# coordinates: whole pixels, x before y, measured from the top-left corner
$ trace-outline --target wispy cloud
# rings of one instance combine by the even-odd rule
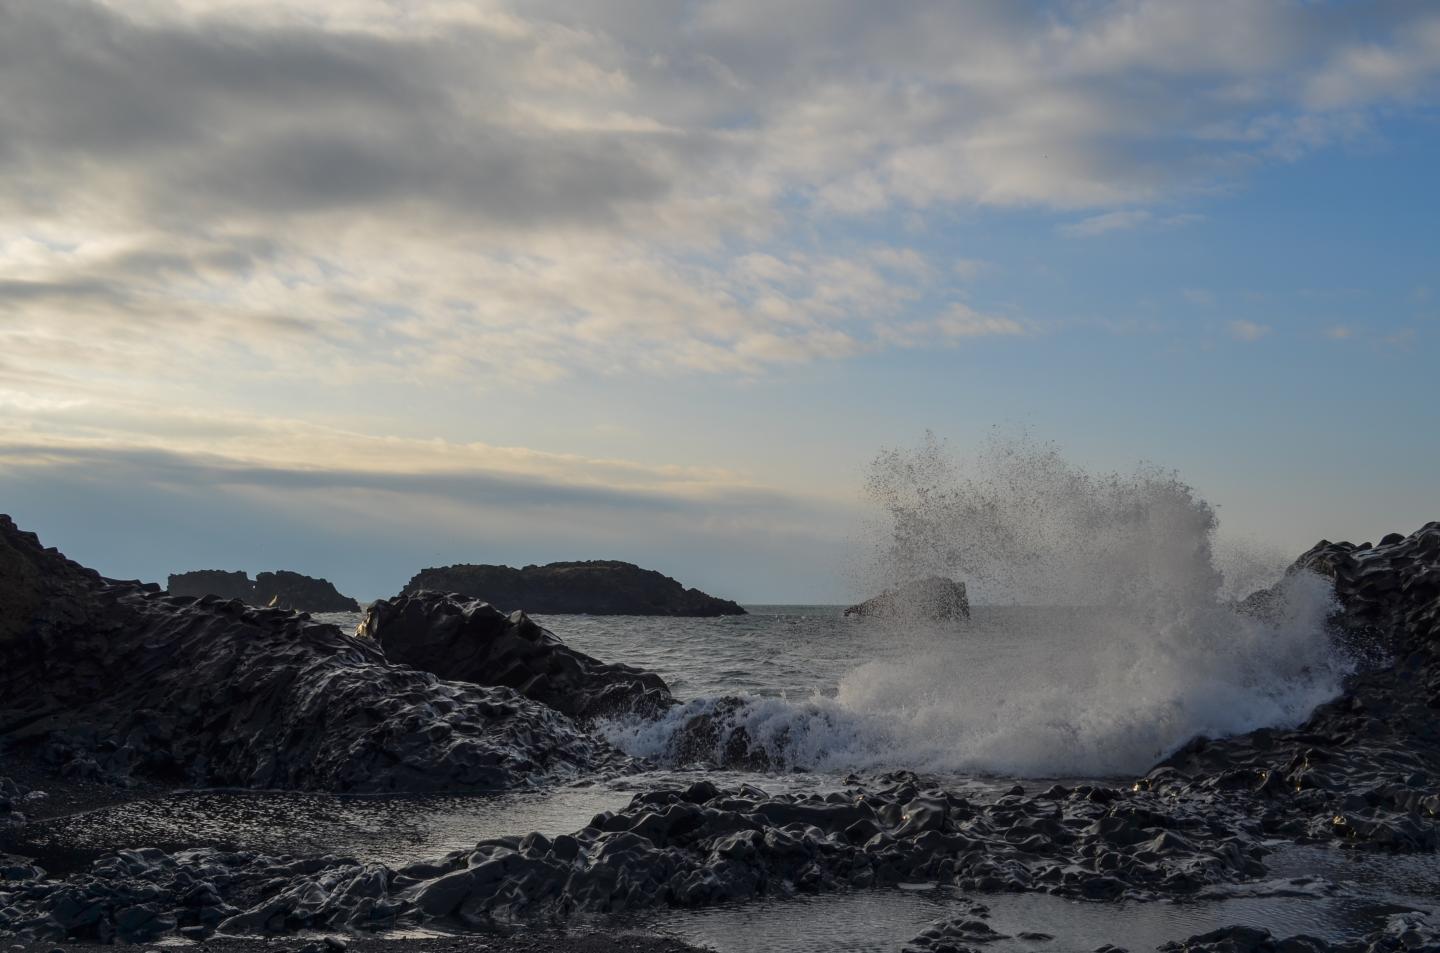
[[[1231,336],[1237,340],[1248,342],[1256,342],[1271,333],[1273,329],[1269,326],[1246,320],[1237,320],[1229,323],[1227,327]]]
[[[1062,235],[1072,238],[1091,238],[1114,232],[1130,230],[1145,226],[1172,228],[1198,223],[1204,220],[1204,216],[1194,213],[1159,215],[1144,209],[1127,209],[1099,214],[1076,222],[1058,226],[1057,231]]]

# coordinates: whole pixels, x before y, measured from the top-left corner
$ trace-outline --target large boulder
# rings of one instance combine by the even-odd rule
[[[570,716],[586,719],[630,713],[654,715],[676,703],[660,676],[624,665],[608,664],[567,647],[551,633],[517,610],[508,616],[486,603],[453,594],[418,592],[372,603],[360,628],[360,634],[377,642],[391,661],[456,680],[508,687]]]
[[[402,590],[402,595],[422,591],[451,592],[490,603],[504,611],[522,610],[535,614],[713,616],[746,614],[744,609],[733,601],[716,598],[656,572],[626,562],[597,560],[526,566],[520,569],[499,565],[459,565],[421,570]]]
[[[939,620],[968,619],[971,613],[965,584],[948,578],[933,576],[903,584],[844,610],[845,616],[899,618],[907,620]]]
[[[72,777],[124,778],[132,771],[184,783],[361,792],[504,789],[605,764],[619,756],[564,715],[507,687],[484,687],[389,663],[375,643],[286,610],[250,608],[239,601],[167,595],[154,586],[111,581],[67,559],[0,515],[0,614],[8,634],[0,644],[0,744],[28,749]]]
[[[196,597],[213,596],[228,600],[235,599],[254,605],[308,612],[359,612],[361,607],[355,599],[341,594],[330,581],[287,570],[259,573],[254,581],[243,571],[199,570],[169,575],[166,589],[172,595]]]

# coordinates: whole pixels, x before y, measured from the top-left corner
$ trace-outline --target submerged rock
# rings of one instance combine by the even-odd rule
[[[746,614],[744,609],[733,601],[716,598],[693,588],[686,588],[673,578],[621,561],[595,560],[527,566],[519,569],[501,565],[459,565],[421,570],[402,590],[402,595],[423,591],[447,592],[485,601],[505,611],[522,610],[535,614],[714,616]]]
[[[548,775],[593,768],[618,756],[566,716],[509,688],[450,681],[388,662],[376,645],[299,614],[208,597],[197,599],[164,594],[157,587],[108,580],[60,555],[0,515],[0,565],[24,584],[0,587],[0,613],[11,633],[0,645],[0,742],[28,749],[53,765],[63,777],[123,780],[133,772],[194,784],[374,792],[501,789],[533,784]]]
[[[844,610],[846,616],[868,617],[872,616],[897,618],[909,620],[937,620],[968,619],[971,613],[965,584],[945,577],[933,576],[904,584]]]
[[[660,676],[625,665],[604,663],[571,648],[519,611],[508,616],[488,604],[452,594],[417,592],[375,602],[369,607],[358,633],[379,643],[390,661],[460,681],[506,686],[570,716],[585,719],[626,714],[653,716],[677,703]]]
[[[361,608],[357,601],[340,593],[329,581],[286,570],[259,573],[253,582],[244,571],[200,570],[169,575],[167,589],[171,595],[196,597],[214,596],[226,600],[237,599],[252,605],[308,612],[358,612]]]

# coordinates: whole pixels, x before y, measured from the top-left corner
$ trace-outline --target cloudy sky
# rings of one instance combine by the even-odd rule
[[[636,560],[742,601],[842,600],[866,465],[882,447],[914,444],[929,427],[960,452],[995,427],[1025,429],[1089,467],[1173,466],[1218,507],[1224,530],[1298,551],[1320,537],[1372,537],[1440,517],[1440,384],[1440,7],[1428,2],[1106,0],[933,2],[676,0],[0,0],[0,509],[102,572],[153,579],[193,566],[312,571],[363,597],[392,593],[422,564],[611,556]]]

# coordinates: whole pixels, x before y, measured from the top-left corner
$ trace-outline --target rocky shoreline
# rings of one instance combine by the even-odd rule
[[[1302,726],[1190,743],[1139,779],[1016,788],[996,796],[965,796],[936,779],[904,772],[846,779],[843,790],[785,795],[704,780],[655,786],[570,834],[497,837],[431,861],[394,868],[344,857],[286,857],[217,849],[117,851],[66,877],[52,877],[21,857],[6,861],[0,886],[0,934],[48,942],[150,942],[164,936],[283,935],[312,929],[361,933],[421,927],[489,936],[659,907],[690,907],[936,881],[978,898],[966,916],[932,925],[906,948],[929,953],[975,948],[993,940],[982,898],[999,893],[1040,892],[1083,901],[1183,901],[1242,886],[1255,897],[1304,887],[1273,878],[1265,862],[1277,843],[1328,844],[1351,850],[1428,853],[1440,843],[1440,522],[1407,536],[1391,535],[1376,545],[1318,544],[1290,570],[1327,578],[1336,595],[1335,630],[1362,662],[1342,696],[1318,708]],[[620,710],[648,718],[676,704],[658,677],[576,653],[523,615],[431,592],[378,602],[358,639],[300,615],[216,600],[178,599],[139,584],[104,580],[0,519],[0,764],[36,764],[60,785],[215,784],[354,792],[521,789],[554,778],[637,767],[588,728],[593,719]],[[1412,914],[1351,945],[1268,936],[1241,928],[1177,940],[1174,950],[1306,951],[1440,949],[1436,932]],[[27,792],[0,782],[0,832],[24,831]],[[1275,612],[1287,595],[1283,585],[1245,601],[1249,612]],[[742,739],[705,738],[705,751],[751,757]]]

